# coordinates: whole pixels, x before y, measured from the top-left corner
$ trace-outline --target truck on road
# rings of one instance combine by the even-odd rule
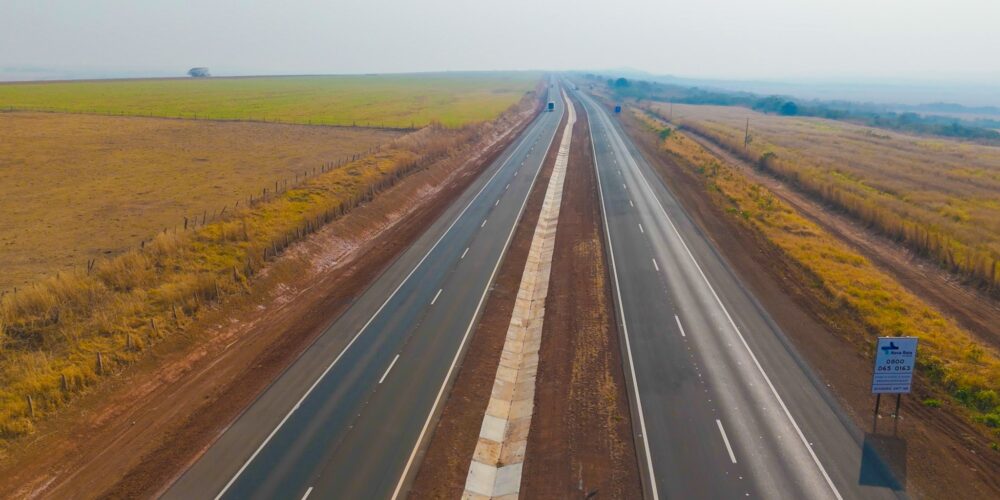
[[[553,112],[555,104],[554,101],[549,101],[547,104],[547,111],[549,112]]]

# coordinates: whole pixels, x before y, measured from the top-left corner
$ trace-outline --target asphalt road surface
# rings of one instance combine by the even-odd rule
[[[786,337],[750,295],[694,224],[606,109],[590,97],[574,92],[584,103],[590,123],[612,268],[618,321],[625,337],[627,372],[645,492],[650,498],[895,498],[894,479],[871,451],[864,453],[865,434],[856,428],[790,345]]]
[[[415,473],[417,457],[436,419],[436,411],[501,261],[565,109],[557,88],[549,88],[549,100],[557,104],[554,112],[542,112],[524,132],[450,208],[319,337],[317,341],[244,412],[189,470],[170,487],[164,497],[181,499],[204,498],[388,498],[405,492],[406,480]]]

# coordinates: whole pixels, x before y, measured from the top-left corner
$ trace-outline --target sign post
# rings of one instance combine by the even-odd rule
[[[877,417],[882,394],[897,394],[896,407],[893,418],[898,418],[901,393],[911,393],[912,379],[915,363],[918,341],[918,337],[878,337],[876,345],[876,352],[871,391],[876,395],[875,417]]]

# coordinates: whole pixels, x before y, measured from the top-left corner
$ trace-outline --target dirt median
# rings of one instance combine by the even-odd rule
[[[439,421],[430,440],[419,470],[409,492],[409,498],[458,498],[462,496],[471,460],[478,440],[480,428],[490,397],[493,384],[535,228],[558,149],[558,143],[553,143],[547,154],[509,248],[499,269],[481,316],[473,333],[451,390],[444,404]],[[564,116],[555,137],[559,138],[567,120]]]
[[[529,434],[521,491],[525,498],[640,498],[642,494],[628,400],[605,251],[605,244],[588,122],[583,109],[577,104],[578,119],[573,136],[555,245],[536,384],[535,410]]]
[[[853,343],[864,326],[854,318],[835,316],[817,300],[807,278],[768,243],[730,217],[708,199],[704,182],[689,171],[668,160],[658,147],[657,138],[632,120],[624,121],[629,134],[696,223],[791,340],[823,382],[828,386],[859,429],[871,433],[874,403],[869,391],[871,360]],[[913,394],[903,399],[902,416],[894,436],[903,439],[902,455],[886,456],[905,483],[905,492],[913,497],[947,498],[993,498],[1000,494],[1000,454],[983,445],[980,432],[954,413],[960,410],[944,400],[940,409],[920,404],[926,398],[936,397],[918,377]],[[879,422],[878,433],[892,432],[892,425],[887,418]]]
[[[397,184],[368,204],[323,228],[313,237],[293,247],[264,274],[253,294],[236,298],[223,309],[206,314],[183,336],[163,342],[156,352],[40,426],[39,432],[10,449],[0,464],[0,497],[11,498],[127,498],[153,496],[186,468],[271,381],[307,347],[318,334],[450,205],[515,137],[517,133],[485,137],[474,157],[445,159]],[[518,131],[527,125],[527,114],[514,126]]]

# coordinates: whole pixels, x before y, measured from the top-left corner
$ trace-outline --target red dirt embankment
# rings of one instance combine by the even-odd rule
[[[684,130],[686,134],[715,155],[733,166],[741,167],[742,172],[756,182],[766,187],[804,216],[816,223],[869,259],[878,267],[892,276],[902,285],[932,306],[953,319],[962,327],[975,335],[977,339],[1000,350],[1000,302],[988,293],[969,285],[953,274],[941,268],[925,257],[920,256],[888,238],[880,235],[847,215],[829,207],[788,186],[785,182],[755,169],[745,161],[716,144],[709,138],[690,130]]]
[[[414,174],[286,252],[253,287],[253,293],[234,298],[221,309],[207,313],[186,334],[159,344],[156,352],[39,426],[39,432],[10,449],[0,464],[0,497],[7,498],[133,498],[154,496],[202,453],[242,410],[336,318],[365,287],[423,232],[527,124],[534,110],[525,108],[514,118],[481,138],[475,156],[447,157]]]
[[[620,347],[605,251],[605,242],[588,123],[583,109],[577,104],[577,120],[574,130],[554,251],[536,385],[535,410],[529,435],[521,491],[525,498],[640,498],[642,494]]]
[[[772,317],[777,322],[822,381],[826,384],[859,429],[871,433],[874,401],[869,391],[871,361],[853,342],[865,328],[859,321],[830,310],[798,267],[773,246],[710,201],[704,181],[687,169],[675,164],[659,147],[659,138],[634,120],[625,118],[623,122],[631,136],[654,168],[683,204],[685,209]],[[917,377],[913,394],[904,397],[900,419],[894,433],[892,419],[884,418],[878,422],[878,434],[890,434],[903,440],[902,454],[886,457],[905,482],[905,493],[918,498],[997,498],[1000,494],[1000,454],[984,445],[980,431],[958,415],[961,410],[945,400],[939,409],[920,404],[924,399],[938,397]],[[891,411],[883,401],[883,416]]]

